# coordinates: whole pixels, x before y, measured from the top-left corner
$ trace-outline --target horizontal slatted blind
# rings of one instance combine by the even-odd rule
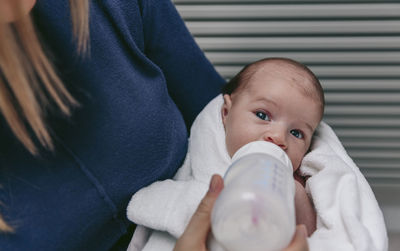
[[[228,79],[238,72],[245,64],[266,57],[289,57],[306,64],[320,79],[324,89],[327,103],[324,120],[332,126],[350,155],[360,168],[372,186],[400,187],[400,1],[360,0],[247,0],[175,0],[174,2],[194,37],[221,75]]]

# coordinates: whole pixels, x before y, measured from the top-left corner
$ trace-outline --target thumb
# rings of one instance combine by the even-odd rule
[[[292,240],[288,247],[282,251],[308,251],[309,249],[307,241],[307,230],[305,226],[306,225],[298,225],[296,228],[296,230]]]
[[[216,200],[218,196],[222,190],[224,185],[221,176],[217,175],[213,175],[210,184],[209,189],[205,196],[200,203],[196,211],[192,217],[185,231],[180,239],[191,243],[200,245],[205,243],[210,228],[211,222],[211,215],[212,209]]]

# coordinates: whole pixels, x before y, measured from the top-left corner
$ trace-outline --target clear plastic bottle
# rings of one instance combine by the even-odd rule
[[[282,251],[290,242],[295,230],[295,220],[294,201],[295,187],[291,162],[289,158],[281,148],[269,142],[257,141],[248,144],[239,149],[233,156],[233,162],[224,177],[225,186],[214,206],[212,213],[212,233],[208,242],[208,246],[211,251]]]

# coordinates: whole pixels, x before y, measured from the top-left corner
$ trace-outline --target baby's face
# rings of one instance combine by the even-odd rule
[[[226,142],[228,153],[232,157],[237,150],[244,145],[253,141],[258,141],[263,140],[271,142],[282,148],[289,155],[295,172],[299,166],[310,145],[313,133],[320,121],[320,106],[318,102],[305,95],[296,85],[305,80],[301,75],[280,70],[276,71],[266,71],[260,70],[254,74],[244,88],[236,91],[231,95],[224,95],[224,104],[222,108],[222,116],[226,134]]]

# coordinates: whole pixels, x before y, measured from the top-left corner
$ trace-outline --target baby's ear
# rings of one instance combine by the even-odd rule
[[[223,124],[225,125],[227,117],[230,111],[232,104],[231,98],[230,95],[226,94],[223,95],[224,103],[221,109],[221,113]]]

